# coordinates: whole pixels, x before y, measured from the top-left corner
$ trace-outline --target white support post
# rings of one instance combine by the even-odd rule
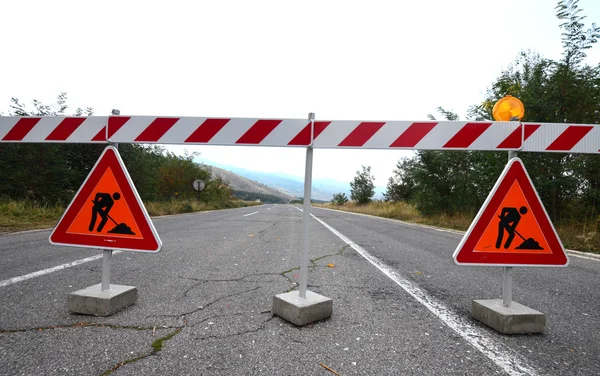
[[[503,306],[509,308],[511,307],[512,303],[512,273],[513,267],[503,267]]]
[[[503,299],[503,306],[509,308],[511,307],[512,303],[512,277],[513,267],[503,267],[503,283],[502,287]],[[518,156],[517,155],[517,151],[508,151],[508,161]]]
[[[101,287],[101,291],[105,291],[110,290],[111,264],[112,260],[112,256],[113,250],[103,250],[102,266]],[[111,115],[115,116],[120,115],[120,111],[116,109],[112,109]],[[118,143],[114,143],[111,145],[118,149]]]
[[[101,291],[105,291],[110,290],[111,263],[112,257],[112,250],[103,250],[103,255],[101,285]]]
[[[312,144],[314,128],[314,113],[310,113],[309,118],[311,125],[311,140],[310,145],[307,147],[306,156],[304,193],[303,212],[303,250],[301,260],[299,294],[300,298],[306,298],[308,271],[308,263],[309,259],[308,255],[309,235],[309,227],[311,200],[312,178],[313,150]]]

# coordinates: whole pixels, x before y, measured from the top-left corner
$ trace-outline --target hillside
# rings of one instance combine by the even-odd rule
[[[249,200],[260,199],[264,202],[284,202],[286,203],[294,199],[293,195],[281,191],[270,187],[266,185],[239,175],[233,172],[214,166],[208,166],[215,176],[219,176],[230,184],[234,190],[237,197]],[[270,198],[269,196],[274,196],[274,198]]]
[[[294,197],[303,197],[304,183],[304,178],[281,173],[273,173],[260,171],[250,170],[243,168],[220,164],[218,162],[206,161],[205,163],[218,166],[222,169],[225,169],[238,175],[280,191]],[[318,200],[331,201],[333,194],[343,192],[350,197],[350,186],[349,182],[341,182],[333,179],[318,178],[313,179],[312,190],[312,198]],[[381,199],[386,188],[385,186],[375,186],[375,199]]]

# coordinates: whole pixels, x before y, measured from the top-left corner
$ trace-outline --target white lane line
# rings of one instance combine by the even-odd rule
[[[567,248],[567,253],[571,256],[578,257],[578,258],[600,262],[600,255],[596,254],[582,252],[573,250],[568,250]]]
[[[243,215],[245,217],[253,215],[259,213],[259,211],[257,211],[255,212]]]
[[[465,232],[460,230],[446,229],[438,227],[414,223],[407,222],[395,219],[380,217],[375,216],[367,214],[351,212],[342,210],[338,210],[326,208],[317,207],[317,209],[351,214],[356,215],[369,217],[375,219],[399,223],[410,226],[417,227],[434,230],[440,232],[445,232],[454,234],[464,236]],[[578,258],[600,262],[600,255],[592,253],[588,253],[574,250],[566,249],[566,252],[570,255]]]
[[[268,208],[265,210],[271,210],[273,208]]]
[[[454,312],[442,302],[430,295],[417,285],[403,277],[397,272],[335,229],[320,219],[311,214],[311,216],[359,253],[363,257],[403,289],[431,312],[446,325],[453,330],[467,342],[510,375],[537,375],[536,371],[527,365],[526,361],[517,355],[502,349],[502,345],[490,337],[484,332],[473,326],[467,321]]]
[[[11,278],[6,280],[0,281],[0,287],[4,287],[12,284],[30,279],[37,277],[57,271],[65,269],[85,263],[96,260],[101,259],[103,255],[101,254],[94,256],[90,257],[50,268],[38,271],[25,275]],[[113,251],[113,255],[122,252],[120,251]]]

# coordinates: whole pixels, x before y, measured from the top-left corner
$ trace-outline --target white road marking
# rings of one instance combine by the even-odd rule
[[[255,212],[243,215],[245,217],[253,215],[259,213],[259,211],[257,211]]]
[[[96,260],[100,259],[104,256],[101,254],[98,255],[79,260],[69,263],[42,270],[25,275],[11,278],[6,280],[0,281],[0,287],[3,287],[19,282],[37,277],[57,271],[65,269],[85,263]],[[120,251],[113,251],[113,255],[122,252]]]
[[[332,211],[345,213],[362,216],[371,217],[369,218],[400,223],[410,226],[424,228],[434,230],[440,232],[445,232],[454,234],[464,236],[465,231],[456,230],[450,229],[446,229],[434,226],[420,224],[407,222],[401,220],[381,217],[379,217],[367,214],[351,212],[342,210],[338,210],[326,208],[318,207],[318,209],[323,210],[328,210]],[[566,249],[566,252],[570,255],[578,258],[600,262],[600,255],[592,253],[588,253],[574,250]]]
[[[473,326],[467,321],[454,312],[442,302],[430,295],[417,285],[403,277],[397,272],[354,242],[320,219],[311,214],[312,217],[332,232],[393,281],[424,306],[446,325],[453,330],[467,342],[510,375],[537,375],[537,372],[528,365],[525,360],[510,351],[502,349],[503,345],[491,338],[483,331]],[[303,209],[297,208],[300,212]]]
[[[568,250],[567,248],[567,252],[570,256],[574,256],[582,259],[591,260],[598,262],[600,262],[600,255],[596,254],[582,252],[573,250]]]

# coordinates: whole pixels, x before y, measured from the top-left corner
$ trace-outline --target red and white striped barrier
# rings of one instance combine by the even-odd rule
[[[312,144],[315,148],[341,148],[435,150],[516,150],[536,152],[600,153],[600,125],[541,123],[440,121],[315,121],[313,131],[309,121],[298,119],[205,118],[201,117],[99,116],[95,117],[0,117],[0,142],[59,142],[82,143],[106,142],[131,143],[188,144],[278,146],[296,146],[305,147]]]
[[[560,152],[583,153],[600,153],[600,125],[569,124],[553,123],[524,123],[524,137],[523,151],[542,152]]]
[[[308,120],[290,119],[211,118],[189,117],[160,117],[142,116],[128,117],[124,116],[114,117],[110,116],[108,130],[108,141],[123,143],[197,144],[226,145],[290,146],[306,146],[310,144],[310,129]]]
[[[344,121],[315,121],[313,136],[313,147],[318,148],[355,148],[378,149],[396,148],[403,149],[449,149],[472,150],[501,150],[520,147],[520,137],[518,144],[504,148],[498,148],[498,141],[509,137],[520,125],[516,122],[419,122],[401,121],[379,122]],[[273,146],[308,146],[311,142],[311,125],[307,120],[274,120],[231,118],[181,118],[159,117],[126,117],[122,116],[109,118],[108,141],[123,143],[135,142],[146,143],[179,144],[248,145]]]
[[[90,143],[106,143],[106,129],[108,122],[108,116],[74,117],[57,117],[53,116],[45,117],[8,117],[0,116],[0,142],[31,142],[35,143],[42,142]]]
[[[314,148],[341,148],[394,149],[436,149],[443,150],[447,149],[466,150],[500,150],[499,145],[498,141],[506,138],[519,127],[519,122],[464,122],[456,121],[422,122],[400,121],[378,122],[336,121],[330,122],[315,122]]]

